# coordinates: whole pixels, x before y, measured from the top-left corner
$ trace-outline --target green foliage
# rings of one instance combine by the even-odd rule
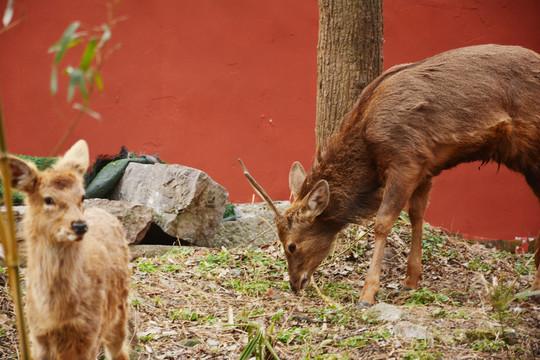
[[[195,322],[199,324],[211,325],[218,321],[218,318],[211,314],[208,315],[199,313],[190,309],[186,309],[180,308],[182,309],[175,309],[169,310],[169,318],[172,320],[185,320]]]
[[[408,301],[407,299],[407,304],[412,305],[423,305],[431,303],[447,303],[451,301],[448,295],[433,292],[424,288],[424,289],[411,290],[410,293]]]
[[[226,209],[223,216],[223,220],[225,221],[236,220],[236,215],[234,211],[234,204],[230,203],[227,203],[226,205]]]
[[[49,53],[55,53],[53,67],[51,74],[50,90],[52,94],[56,94],[58,90],[58,68],[65,55],[67,50],[81,43],[86,43],[80,62],[79,66],[67,66],[63,72],[69,76],[69,83],[67,93],[67,101],[71,102],[77,89],[79,90],[85,104],[89,102],[89,95],[95,85],[102,91],[103,83],[99,71],[101,63],[101,50],[111,38],[111,30],[107,24],[102,24],[100,32],[96,34],[89,35],[85,32],[77,32],[81,24],[77,20],[69,25],[58,42],[49,49]],[[79,105],[80,110],[89,112],[86,107]],[[88,113],[96,118],[96,113]]]
[[[516,257],[515,268],[515,272],[520,275],[530,275],[535,274],[536,270],[534,262],[534,254],[532,253],[526,253],[528,254],[523,254]]]
[[[415,353],[410,353],[403,356],[402,359],[413,360],[438,360],[443,358],[440,352],[431,353],[429,350],[432,346],[428,341],[424,340],[417,340],[414,344],[409,347],[409,350],[413,350]]]
[[[476,258],[475,259],[467,264],[467,268],[473,270],[485,272],[489,272],[495,269],[495,265],[483,260],[484,259]]]
[[[501,349],[506,349],[507,347],[506,343],[504,341],[500,340],[481,339],[481,340],[475,340],[472,346],[473,350],[484,352],[493,352],[497,351]]]
[[[248,334],[248,343],[241,354],[239,360],[247,360],[252,358],[252,354],[256,360],[265,360],[271,356],[276,360],[280,359],[273,348],[272,344],[273,338],[273,328],[274,324],[272,324],[268,332],[260,326],[254,323],[249,323],[245,324],[233,324],[232,326],[244,327],[247,328]],[[265,352],[268,351],[268,354]]]
[[[349,306],[347,307],[331,305],[323,308],[311,308],[306,310],[314,316],[319,320],[335,324],[340,324],[345,325],[349,323],[354,317],[359,316],[362,311],[354,306]]]
[[[149,261],[148,261],[138,265],[138,269],[143,272],[154,272],[156,269],[154,265]]]

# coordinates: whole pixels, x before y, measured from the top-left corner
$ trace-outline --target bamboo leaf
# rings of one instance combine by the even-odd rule
[[[74,105],[73,103],[73,108],[80,111],[85,113],[90,116],[96,119],[97,120],[101,120],[101,115],[97,112],[79,103],[75,103]]]
[[[56,55],[54,61],[55,66],[60,62],[64,55],[66,51],[70,46],[75,39],[74,34],[75,30],[80,26],[80,22],[76,21],[71,23],[66,30],[57,44],[52,47],[49,52],[56,51]]]
[[[4,27],[8,26],[11,21],[13,17],[14,12],[13,7],[14,0],[8,0],[4,13],[2,21]]]
[[[89,98],[88,93],[86,89],[85,78],[84,79],[84,74],[81,70],[80,76],[78,79],[78,81],[79,89],[84,100],[87,102]]]
[[[91,64],[94,58],[97,45],[97,39],[93,38],[94,39],[90,39],[83,54],[81,61],[80,68],[83,72],[86,72]]]
[[[99,48],[103,47],[106,43],[111,37],[111,31],[108,25],[103,23],[101,27],[103,31],[103,35],[102,35],[98,45]]]
[[[94,79],[95,83],[97,86],[99,90],[99,91],[103,91],[103,83],[101,75],[96,71],[94,73]]]
[[[82,70],[78,69],[79,68],[68,67],[66,70],[67,74],[70,76],[70,80],[68,86],[67,99],[69,103],[72,100],[77,86],[80,86],[81,78],[84,82]]]
[[[53,95],[57,93],[58,89],[58,83],[57,72],[57,68],[54,66],[52,69],[51,75],[50,86],[50,90]]]

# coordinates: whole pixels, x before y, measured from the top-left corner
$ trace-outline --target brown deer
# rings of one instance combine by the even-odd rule
[[[408,202],[412,231],[411,249],[408,258],[407,272],[401,287],[416,290],[421,274],[422,225],[433,177],[463,162],[481,161],[485,163],[494,161],[524,175],[535,195],[540,201],[540,54],[517,46],[481,45],[452,50],[416,63],[401,65],[389,69],[365,88],[338,133],[333,136],[324,147],[319,146],[309,174],[297,161],[292,166],[288,181],[295,200],[282,215],[274,208],[278,232],[287,259],[291,286],[295,292],[305,288],[314,272],[330,251],[339,231],[347,224],[376,214],[374,252],[360,299],[360,306],[372,305],[379,289],[381,265],[387,237],[400,212]],[[532,288],[540,291],[540,233],[537,239],[535,260],[538,270]],[[244,172],[254,187],[270,205],[271,200],[251,177],[244,166]]]
[[[96,359],[102,345],[108,359],[127,360],[127,326],[129,283],[129,251],[122,226],[117,219],[103,210],[95,208],[84,209],[83,201],[84,195],[83,176],[88,167],[89,155],[86,142],[80,140],[51,168],[40,173],[33,164],[11,156],[9,162],[13,186],[26,194],[27,209],[23,221],[24,236],[27,242],[28,256],[26,308],[32,345],[33,359]]]

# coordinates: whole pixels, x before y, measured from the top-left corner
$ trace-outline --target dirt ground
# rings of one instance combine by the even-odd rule
[[[531,255],[517,255],[469,243],[426,225],[424,232],[423,273],[420,290],[405,292],[399,290],[399,285],[404,276],[410,229],[406,218],[404,214],[388,240],[378,301],[395,305],[405,313],[401,320],[422,326],[429,335],[428,339],[409,341],[395,335],[396,322],[384,322],[365,316],[365,310],[356,305],[372,252],[373,242],[371,224],[350,226],[341,236],[334,251],[314,275],[314,283],[299,296],[290,292],[285,259],[277,243],[260,248],[211,249],[188,247],[174,247],[163,256],[137,259],[132,262],[131,322],[132,336],[131,340],[132,359],[238,359],[249,344],[261,353],[254,352],[245,358],[274,359],[269,349],[280,359],[540,359],[540,304],[527,298],[513,298],[503,294],[508,290],[513,295],[527,288],[534,279],[534,266]],[[12,308],[6,285],[6,275],[1,275],[2,285],[0,296],[0,359],[17,359],[16,335]]]

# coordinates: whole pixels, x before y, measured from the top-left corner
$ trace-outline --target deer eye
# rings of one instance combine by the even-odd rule
[[[45,200],[44,201],[46,205],[54,205],[54,201],[51,197],[47,197],[43,199]]]
[[[289,252],[293,253],[296,249],[296,245],[294,243],[290,243],[292,244],[289,244],[288,248]]]

